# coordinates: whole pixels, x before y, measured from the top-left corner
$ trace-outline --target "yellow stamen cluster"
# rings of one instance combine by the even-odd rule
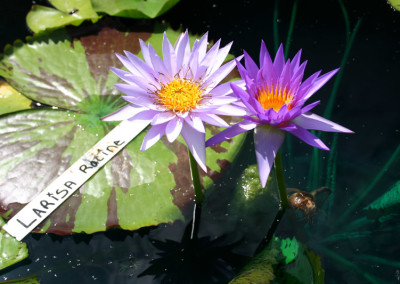
[[[200,84],[194,81],[186,79],[177,78],[173,78],[170,82],[166,84],[162,84],[161,88],[156,93],[158,98],[156,99],[158,103],[175,112],[185,112],[190,110],[196,107],[201,100],[203,91]]]
[[[291,109],[291,104],[294,98],[290,90],[288,92],[287,87],[283,88],[278,85],[275,88],[273,85],[269,87],[267,86],[261,87],[263,88],[258,89],[257,95],[257,99],[263,108],[265,110],[273,108],[277,113],[283,105],[287,105],[288,109]]]

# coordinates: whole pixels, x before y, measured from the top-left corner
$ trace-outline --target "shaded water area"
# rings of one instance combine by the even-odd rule
[[[363,209],[385,193],[400,180],[400,95],[399,79],[400,71],[400,12],[393,9],[385,0],[373,1],[259,1],[245,0],[196,2],[183,0],[160,18],[176,29],[182,28],[199,35],[209,30],[209,38],[215,41],[222,37],[222,45],[234,41],[231,53],[238,55],[245,49],[253,58],[257,58],[262,38],[272,54],[283,42],[288,59],[293,57],[299,49],[303,49],[302,58],[309,60],[306,70],[306,77],[321,69],[326,72],[341,66],[341,71],[312,98],[321,102],[314,112],[351,129],[356,134],[324,134],[320,136],[336,154],[316,150],[295,138],[287,137],[282,149],[286,183],[288,187],[310,192],[323,186],[328,186],[332,192],[318,207],[318,211],[312,220],[292,210],[284,216],[275,234],[283,238],[294,236],[321,257],[326,283],[400,283],[400,245],[399,240],[400,200],[384,221],[378,218],[382,212],[366,213]],[[237,184],[241,182],[240,176],[248,166],[256,163],[252,138],[249,134],[238,156],[225,175],[207,192],[197,242],[190,241],[190,207],[186,215],[186,220],[142,229],[132,232],[115,229],[91,235],[79,234],[64,236],[31,234],[25,238],[29,251],[29,258],[0,272],[0,281],[16,279],[36,275],[41,283],[144,283],[228,283],[249,259],[266,233],[278,209],[278,200],[262,194],[246,206],[238,206]],[[7,1],[0,24],[1,46],[28,35],[24,18],[31,5],[30,1]]]

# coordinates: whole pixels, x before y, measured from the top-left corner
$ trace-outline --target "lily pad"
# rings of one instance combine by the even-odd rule
[[[166,12],[171,8],[177,4],[180,0],[149,0],[145,1],[139,0],[117,0],[113,1],[103,0],[92,0],[92,5],[96,12],[108,14],[114,16],[126,17],[131,18],[154,18],[159,16]]]
[[[48,0],[55,8],[39,5],[33,5],[26,18],[28,27],[35,33],[51,29],[59,28],[68,25],[79,26],[83,21],[88,20],[94,22],[98,21],[104,14],[114,16],[141,19],[155,18],[165,13],[179,2],[179,0],[116,0],[112,1],[104,0],[74,0],[70,1],[58,0]]]
[[[391,6],[398,11],[400,11],[400,1],[398,0],[388,0],[388,4],[389,2]]]
[[[28,27],[35,33],[49,29],[53,29],[67,25],[73,25],[77,26],[86,20],[92,20],[92,22],[96,22],[101,17],[93,10],[91,0],[74,0],[70,1],[54,0],[48,0],[55,8],[48,7],[40,5],[33,5],[26,18]]]
[[[0,231],[0,270],[12,265],[28,257],[28,250],[25,243],[17,241],[17,240],[2,229]],[[0,216],[0,228],[5,224],[4,220]]]
[[[7,83],[3,81],[0,80],[0,115],[1,115],[18,111],[23,110],[30,109],[32,106],[32,101],[24,96],[13,88]]]
[[[28,110],[0,117],[0,211],[11,217],[114,127],[116,123],[103,122],[99,118],[117,109],[125,103],[120,94],[112,85],[119,79],[109,70],[109,66],[122,67],[114,53],[128,50],[139,55],[139,37],[160,49],[162,34],[166,26],[149,26],[142,32],[126,32],[104,26],[93,35],[87,35],[77,38],[54,41],[49,38],[45,41],[20,44],[9,50],[0,63],[0,73],[12,86],[30,99],[53,107]],[[81,232],[91,233],[113,227],[134,230],[142,227],[171,222],[183,218],[182,210],[194,200],[186,147],[181,137],[173,144],[163,140],[144,152],[139,151],[145,132],[133,140],[101,170],[97,173],[34,231],[39,232],[66,234]],[[207,150],[208,173],[201,176],[205,188],[218,178],[233,160],[243,141],[244,135]],[[179,36],[179,32],[168,29],[167,34],[172,41]],[[219,128],[208,126],[206,136],[210,137]]]

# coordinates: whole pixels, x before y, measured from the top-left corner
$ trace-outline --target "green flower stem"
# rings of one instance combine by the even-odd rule
[[[189,157],[190,163],[190,167],[193,184],[195,196],[195,201],[200,204],[202,203],[204,199],[204,195],[201,186],[199,172],[197,162],[190,151],[188,150]]]
[[[254,256],[255,256],[262,252],[272,239],[273,236],[282,218],[286,210],[281,207],[278,211],[268,231],[266,236],[264,238],[260,243],[256,250],[255,249]]]
[[[281,209],[285,210],[286,209],[290,206],[289,202],[285,183],[284,178],[281,154],[280,150],[279,150],[276,155],[274,165],[275,165],[275,169],[277,182],[280,199],[280,203]]]
[[[191,235],[190,237],[192,240],[197,239],[197,236],[199,228],[202,205],[202,204],[204,200],[204,195],[201,186],[199,173],[198,166],[197,162],[190,151],[189,149],[188,151],[190,164],[190,168],[193,184],[195,196],[195,203],[193,211],[193,217],[192,222]]]

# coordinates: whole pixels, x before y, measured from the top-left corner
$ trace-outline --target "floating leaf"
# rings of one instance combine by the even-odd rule
[[[179,2],[179,0],[116,0],[112,1],[104,0],[72,0],[68,1],[60,0],[48,0],[55,8],[39,5],[33,5],[26,18],[27,24],[32,31],[36,33],[50,29],[59,28],[68,25],[78,26],[85,20],[97,21],[101,18],[101,14],[138,19],[142,19],[155,18],[165,13]]]
[[[144,28],[147,32],[126,32],[104,27],[97,31],[95,35],[87,35],[74,40],[50,40],[21,44],[8,51],[0,63],[0,74],[16,89],[31,99],[57,108],[37,109],[22,111],[12,115],[5,115],[0,118],[0,208],[2,212],[11,211],[12,216],[114,127],[116,123],[103,122],[99,118],[115,110],[125,103],[120,94],[113,86],[118,78],[109,70],[109,66],[122,67],[113,53],[128,50],[139,55],[139,37],[160,49],[164,27],[160,26]],[[193,194],[186,147],[182,138],[171,144],[164,139],[145,152],[139,151],[145,133],[142,133],[117,155],[50,216],[36,231],[69,234],[73,232],[91,233],[113,227],[134,230],[139,228],[182,219],[181,209],[192,202]],[[201,178],[205,187],[211,184],[233,160],[244,139],[244,135],[207,150],[208,175],[203,174]],[[208,126],[205,136],[209,137],[220,129]],[[171,40],[178,37],[179,33],[170,29],[166,32]],[[152,28],[155,33],[148,33]]]
[[[400,11],[400,0],[388,0],[388,1],[392,7],[398,11]]]
[[[0,80],[0,115],[1,115],[18,111],[23,110],[30,109],[32,104],[32,101],[27,98],[13,88],[7,83],[3,81]]]
[[[83,21],[88,20],[97,21],[100,17],[93,9],[90,0],[74,0],[70,1],[56,0],[50,0],[50,2],[55,8],[48,7],[40,5],[33,5],[26,18],[28,27],[35,33],[49,29],[53,29],[68,25],[72,25],[79,26]]]
[[[0,270],[5,268],[18,262],[24,259],[28,256],[28,250],[25,243],[17,241],[14,237],[11,236],[2,229],[0,231]],[[5,224],[4,220],[0,216],[0,228]]]
[[[166,12],[180,1],[178,0],[151,0],[143,1],[133,0],[116,0],[112,1],[104,0],[92,0],[93,7],[97,13],[105,13],[114,16],[126,17],[131,18],[154,18]]]

